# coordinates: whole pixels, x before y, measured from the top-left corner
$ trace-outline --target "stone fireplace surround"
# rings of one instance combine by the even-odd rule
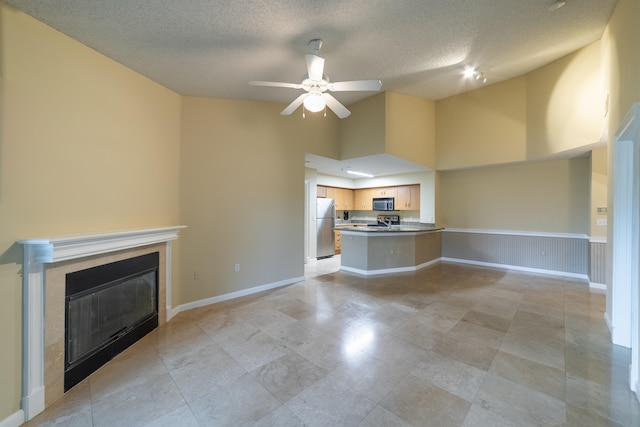
[[[186,226],[167,227],[131,230],[99,234],[23,240],[18,241],[24,248],[23,281],[23,371],[21,408],[24,413],[24,419],[29,420],[39,414],[50,404],[63,395],[64,391],[65,277],[68,273],[153,252],[160,252],[158,307],[159,305],[159,323],[164,324],[171,312],[171,241],[178,239],[178,231]]]

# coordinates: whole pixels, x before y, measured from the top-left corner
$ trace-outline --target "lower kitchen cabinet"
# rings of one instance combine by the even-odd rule
[[[341,252],[341,232],[338,230],[334,230],[335,242],[335,254],[340,254]]]

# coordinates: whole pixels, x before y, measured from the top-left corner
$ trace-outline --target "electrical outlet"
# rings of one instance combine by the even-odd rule
[[[540,251],[540,256],[544,257],[545,255],[546,257],[546,252],[543,250]]]
[[[234,268],[235,272],[239,272],[240,270],[240,264],[235,264]]]
[[[194,270],[193,275],[194,280],[199,280],[200,278],[200,273],[196,271],[195,272]]]

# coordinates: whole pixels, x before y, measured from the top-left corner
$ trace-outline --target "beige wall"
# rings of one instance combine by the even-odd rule
[[[0,421],[19,408],[21,348],[21,249],[13,243],[20,238],[184,223],[189,226],[174,248],[174,305],[276,281],[302,274],[304,151],[338,159],[358,157],[385,152],[385,93],[350,106],[353,115],[341,122],[330,114],[323,121],[314,115],[279,117],[280,104],[183,98],[24,15],[0,3],[0,324],[0,340],[5,343],[0,351]],[[571,86],[571,77],[581,73],[581,64],[592,64],[597,54],[585,50],[535,73],[435,103],[438,172],[434,174],[436,222],[450,227],[588,233],[590,204],[598,197],[596,189],[602,153],[594,154],[590,176],[588,158],[556,160],[455,171],[451,169],[515,162],[577,146],[582,143],[562,137],[547,120],[545,102],[557,112],[556,85],[567,98],[583,89]],[[640,100],[640,54],[635,23],[640,19],[640,3],[634,0],[620,0],[600,44],[605,94],[609,96],[609,140],[634,101]],[[596,133],[587,125],[585,141],[590,141]],[[260,209],[260,223],[248,214]],[[238,227],[224,226],[230,216]],[[241,272],[233,273],[233,264],[241,263]],[[596,112],[602,98],[590,103]],[[526,128],[534,123],[542,123],[537,130]],[[533,86],[545,90],[532,96]],[[552,79],[554,74],[561,77],[557,86]],[[201,279],[192,280],[197,268]]]
[[[435,123],[435,102],[430,100],[391,92],[385,92],[385,149],[386,153],[415,163],[434,170],[436,165],[435,150],[436,146],[435,135],[436,130]]]
[[[349,159],[385,153],[385,92],[370,97],[362,101],[353,104],[348,107],[352,114],[341,121],[339,130],[340,148],[340,155],[337,159]]]
[[[591,203],[601,204],[607,188],[597,187],[602,176],[591,176],[590,159],[551,161],[557,155],[575,155],[587,152],[599,144],[604,133],[605,95],[601,66],[603,54],[599,41],[526,75],[436,102],[437,164],[441,180],[437,180],[437,220],[450,227],[502,229],[530,231],[563,232],[603,235],[607,228],[591,226],[591,220],[595,223]],[[597,163],[595,173],[606,174],[606,168],[601,168],[602,153],[595,156]],[[519,163],[545,159],[542,163]]]
[[[349,117],[340,121],[340,159],[348,159],[380,154],[387,154],[407,160],[428,168],[434,169],[436,165],[436,147],[435,102],[430,100],[392,92],[382,92],[350,106],[352,113]]]
[[[0,421],[18,410],[21,390],[21,274],[22,248],[14,243],[17,239],[178,224],[180,97],[175,94],[19,12],[0,3],[2,124],[0,139],[0,324]]]
[[[601,68],[601,47],[599,41],[526,75],[437,101],[436,106],[437,169],[444,170],[493,165],[548,158],[557,154],[575,151],[585,152],[600,141],[605,127],[605,98]]]
[[[580,50],[526,75],[527,85],[526,99],[527,103],[527,159],[533,160],[587,146],[599,142],[603,133],[604,127],[605,99],[601,68],[601,49],[600,42],[596,42]]]
[[[457,171],[440,172],[439,200],[442,205],[442,218],[446,227],[457,228],[589,234],[589,195],[590,172],[588,156],[576,159],[568,160],[564,159]]]
[[[279,116],[282,105],[257,102],[185,97],[182,104],[181,199],[181,220],[190,227],[182,235],[182,289],[179,303],[186,303],[303,276],[304,188],[305,173],[304,154],[308,147],[323,156],[337,152],[337,118],[308,114],[306,120],[297,115]],[[240,272],[234,272],[234,264],[240,264]],[[200,277],[195,281],[193,272],[198,272]]]
[[[608,26],[602,38],[603,48],[603,72],[605,80],[605,89],[609,98],[608,126],[610,142],[614,133],[633,104],[640,101],[640,49],[638,49],[638,28],[637,23],[640,18],[640,3],[635,0],[619,0]]]
[[[605,90],[609,100],[608,105],[608,171],[607,180],[608,222],[607,233],[608,237],[607,254],[607,312],[610,316],[612,312],[612,289],[611,282],[613,211],[615,207],[613,203],[613,187],[614,183],[613,152],[614,135],[621,123],[633,104],[640,101],[640,49],[638,49],[638,23],[640,19],[640,2],[633,0],[619,0],[602,38],[603,73],[605,84]]]
[[[607,184],[608,168],[607,147],[594,149],[591,154],[591,180],[590,215],[590,236],[593,237],[605,238],[607,234],[607,226],[598,225],[598,219],[607,219],[607,213],[598,213],[597,209],[603,207],[607,208]]]
[[[436,136],[437,144],[436,153],[438,170],[444,170],[516,162],[525,160],[526,152],[526,78],[520,77],[441,100],[436,102]]]

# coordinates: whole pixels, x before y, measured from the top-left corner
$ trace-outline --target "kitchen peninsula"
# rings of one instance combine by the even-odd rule
[[[392,226],[388,227],[371,227],[359,225],[349,225],[335,228],[341,233],[341,270],[367,275],[372,275],[413,271],[426,267],[438,261],[441,257],[442,233],[443,228],[431,227]]]

